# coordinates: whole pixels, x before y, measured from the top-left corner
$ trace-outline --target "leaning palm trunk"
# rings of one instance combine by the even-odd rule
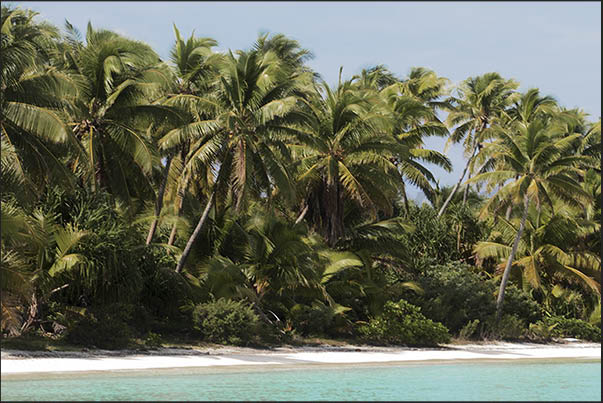
[[[500,286],[496,304],[496,320],[497,324],[500,319],[502,312],[502,308],[504,297],[505,290],[514,258],[517,251],[520,240],[524,230],[526,220],[528,215],[529,197],[527,192],[524,197],[523,206],[524,209],[519,228],[516,235],[512,248],[511,253],[507,261],[506,266],[504,270],[503,275]]]
[[[198,223],[186,245],[184,250],[179,261],[176,269],[176,273],[179,273],[182,269],[190,253],[192,246],[199,234],[208,216],[214,200],[215,196],[215,188],[211,194],[206,206]]]
[[[510,218],[512,211],[512,204],[509,204],[506,210],[505,215],[505,219],[508,221]]]
[[[448,197],[445,201],[438,213],[437,217],[440,218],[444,212],[446,208],[452,199],[462,182],[475,155],[477,148],[477,144],[473,147],[473,152],[466,165],[458,182],[456,183]]]
[[[185,192],[188,185],[189,176],[187,173],[183,182],[179,187],[177,195],[177,210],[176,212],[177,218],[181,218],[183,208]],[[177,222],[175,222],[172,227],[172,228],[168,242],[168,245],[172,246],[174,244],[177,232]]]
[[[408,217],[410,214],[410,210],[409,203],[406,191],[406,187],[404,181],[401,181],[402,186],[401,187],[401,195],[403,200],[405,211],[406,216]]]
[[[297,218],[295,222],[295,224],[299,224],[303,219],[307,213],[309,208],[309,204],[306,204],[299,216]]]
[[[171,156],[167,158],[166,165],[164,168],[164,174],[158,192],[155,208],[155,214],[154,219],[151,225],[146,241],[146,245],[150,244],[152,240],[158,224],[160,214],[162,209],[163,203],[163,199],[168,178],[169,174],[170,165],[171,165],[172,158]]]
[[[470,187],[469,183],[465,188],[464,190],[462,203],[463,207],[466,203],[468,196],[468,194]],[[483,170],[488,162],[487,160],[476,172],[478,174],[482,173]],[[472,175],[470,171],[467,180],[470,180]],[[478,152],[481,148],[478,142],[478,148],[477,146]]]
[[[462,205],[464,206],[466,203],[469,190],[470,186],[471,185],[467,184],[464,190],[463,194]],[[469,173],[467,180],[471,179],[471,173]]]

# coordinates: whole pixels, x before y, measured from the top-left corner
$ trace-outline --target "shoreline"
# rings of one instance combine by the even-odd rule
[[[464,362],[533,360],[554,359],[578,359],[601,360],[601,344],[576,341],[570,339],[564,343],[546,344],[495,342],[475,344],[449,344],[436,348],[382,347],[348,345],[339,347],[328,346],[310,347],[278,347],[270,349],[261,349],[238,347],[226,347],[191,349],[167,348],[145,351],[115,351],[99,350],[79,352],[50,352],[38,351],[2,350],[0,375],[37,374],[48,373],[167,369],[171,368],[182,369],[200,367],[211,369],[225,369],[233,367],[283,367],[319,364],[344,365],[357,364],[436,363],[460,361]]]

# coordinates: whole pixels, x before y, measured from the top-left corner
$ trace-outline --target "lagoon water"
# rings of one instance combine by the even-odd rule
[[[502,400],[579,401],[601,401],[601,361],[558,361],[430,363],[331,366],[327,365],[295,367],[272,366],[268,367],[198,368],[86,373],[82,374],[64,373],[2,376],[1,400],[98,400],[342,400],[372,401],[377,400],[403,401],[410,400],[477,400],[498,401]]]

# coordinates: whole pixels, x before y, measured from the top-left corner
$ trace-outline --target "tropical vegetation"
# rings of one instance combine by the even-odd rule
[[[468,78],[457,86],[427,68],[415,67],[403,78],[381,65],[367,69],[331,85],[307,65],[313,54],[286,35],[261,34],[248,49],[218,52],[213,38],[182,37],[177,27],[170,60],[164,60],[147,44],[89,24],[84,35],[68,22],[62,30],[40,20],[33,11],[3,5],[1,16],[0,111],[1,145],[1,328],[3,342],[33,337],[89,347],[122,348],[135,345],[152,348],[171,340],[241,344],[293,343],[316,337],[382,344],[432,345],[457,339],[504,338],[548,340],[554,337],[579,337],[600,342],[601,120],[591,121],[582,110],[564,108],[557,100],[534,89],[519,93],[519,83],[494,72]],[[460,179],[451,187],[441,186],[433,168],[453,169],[446,154],[426,147],[430,135],[463,144],[466,159]],[[408,197],[412,186],[425,196],[423,204]]]

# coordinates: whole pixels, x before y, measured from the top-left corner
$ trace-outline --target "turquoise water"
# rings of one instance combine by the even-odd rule
[[[601,401],[601,361],[538,361],[540,362],[427,364],[339,366],[309,366],[293,368],[272,367],[268,368],[176,369],[115,372],[111,373],[14,375],[1,378],[1,400],[263,400],[398,400],[542,400],[586,400]]]

